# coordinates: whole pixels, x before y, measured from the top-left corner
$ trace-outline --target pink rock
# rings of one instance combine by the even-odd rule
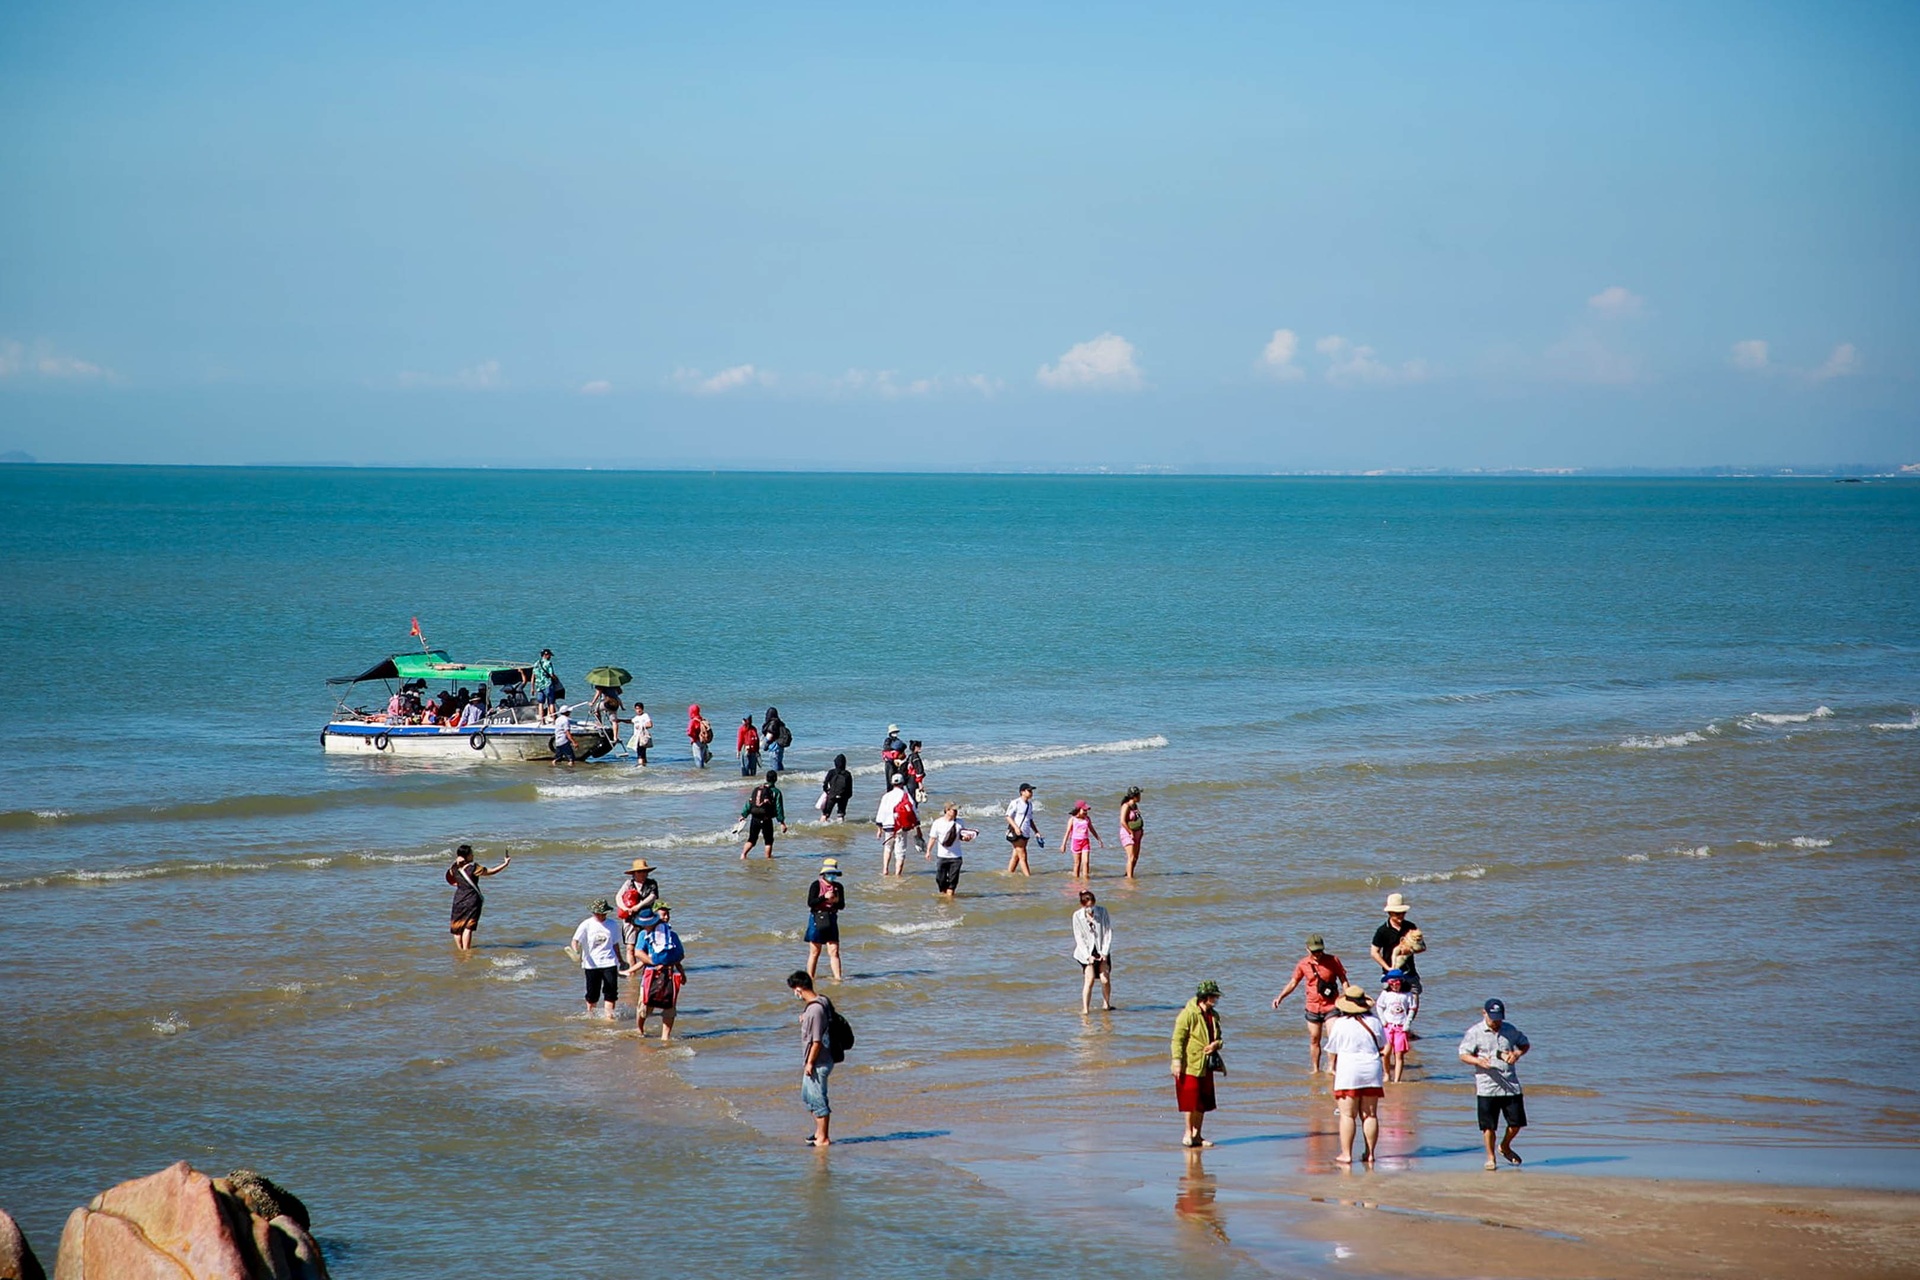
[[[282,1215],[269,1221],[254,1213],[228,1188],[180,1162],[151,1176],[119,1184],[71,1215],[62,1236],[54,1280],[257,1280],[328,1280],[317,1246],[297,1224]]]
[[[4,1211],[0,1211],[0,1280],[45,1280],[44,1270],[14,1219]]]

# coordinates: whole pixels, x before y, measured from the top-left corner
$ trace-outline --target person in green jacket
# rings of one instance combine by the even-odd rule
[[[747,840],[740,855],[742,859],[747,858],[755,843],[764,837],[766,858],[773,858],[774,833],[773,826],[777,820],[783,833],[788,829],[784,813],[784,796],[778,785],[778,772],[769,770],[765,776],[765,781],[754,788],[740,814],[748,823]]]
[[[1217,982],[1209,980],[1199,983],[1194,996],[1177,1016],[1171,1041],[1171,1070],[1175,1083],[1178,1108],[1184,1115],[1186,1126],[1182,1147],[1196,1148],[1214,1145],[1201,1135],[1205,1114],[1216,1108],[1213,1077],[1226,1071],[1220,1052],[1224,1041],[1220,1018],[1215,1008],[1222,992]]]

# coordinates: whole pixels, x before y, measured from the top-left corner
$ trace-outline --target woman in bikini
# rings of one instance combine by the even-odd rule
[[[1135,785],[1126,792],[1119,813],[1119,821],[1123,851],[1125,855],[1125,876],[1129,879],[1135,878],[1135,870],[1140,852],[1144,831],[1144,823],[1141,811],[1141,789]]]
[[[1073,855],[1074,863],[1072,875],[1074,879],[1089,879],[1091,875],[1091,850],[1095,841],[1104,849],[1104,841],[1092,824],[1089,803],[1083,800],[1077,802],[1068,821],[1062,841]]]

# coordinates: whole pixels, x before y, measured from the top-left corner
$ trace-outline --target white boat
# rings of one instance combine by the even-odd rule
[[[538,714],[527,695],[532,663],[455,663],[442,650],[392,655],[358,676],[332,678],[327,683],[339,690],[335,715],[320,732],[324,752],[389,758],[464,761],[551,761],[554,757],[552,725],[538,723]],[[618,743],[617,723],[572,719],[571,728],[577,760],[589,760],[609,753]],[[481,704],[478,724],[426,723],[425,706],[435,702],[445,705]],[[385,689],[379,708],[351,705],[362,686],[377,684]],[[443,688],[439,698],[422,697],[436,684]]]

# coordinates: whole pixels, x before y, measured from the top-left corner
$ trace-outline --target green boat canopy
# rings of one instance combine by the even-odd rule
[[[445,651],[434,650],[422,653],[408,653],[392,655],[360,675],[329,678],[328,685],[343,685],[379,680],[419,680],[458,683],[488,683],[501,686],[508,686],[529,679],[533,664],[477,663],[454,663]]]

